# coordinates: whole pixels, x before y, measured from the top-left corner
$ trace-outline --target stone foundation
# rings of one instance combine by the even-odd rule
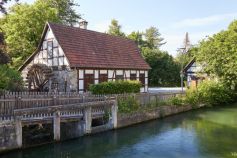
[[[118,114],[118,119],[117,126],[118,128],[125,127],[131,125],[136,124],[147,121],[163,117],[179,113],[191,110],[194,108],[191,106],[162,106],[156,108],[144,111],[140,111],[132,113],[124,114]]]
[[[14,149],[20,147],[18,146],[17,137],[17,132],[18,134],[17,130],[16,125],[14,122],[9,121],[7,122],[1,122],[0,125],[0,152],[9,150]]]
[[[0,125],[0,153],[6,151],[14,149],[18,149],[22,147],[28,147],[36,144],[26,143],[30,140],[35,142],[34,138],[41,138],[45,143],[55,141],[66,140],[79,137],[84,135],[96,133],[113,129],[115,129],[143,122],[159,118],[175,114],[195,109],[191,106],[163,106],[155,108],[150,110],[142,111],[138,111],[133,113],[125,114],[117,114],[117,106],[113,104],[112,109],[112,116],[106,124],[93,127],[92,124],[91,111],[87,112],[86,110],[83,120],[75,120],[77,121],[70,120],[61,122],[54,119],[55,120],[50,123],[46,125],[44,124],[31,128],[30,126],[24,125],[22,129],[18,127],[22,127],[20,122],[16,120],[15,121],[1,122]],[[38,139],[37,142],[39,141],[39,144],[44,143]],[[56,124],[58,124],[59,128],[55,128]],[[51,138],[45,141],[46,136],[47,137]],[[44,132],[33,132],[36,130]],[[25,140],[27,134],[28,138]],[[56,130],[60,128],[62,130]],[[23,139],[23,145],[21,144]]]

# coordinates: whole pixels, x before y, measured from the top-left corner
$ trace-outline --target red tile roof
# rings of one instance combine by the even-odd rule
[[[65,26],[60,24],[48,23],[69,61],[71,67],[92,68],[114,68],[119,69],[117,68],[126,69],[150,69],[149,65],[145,62],[141,55],[137,46],[134,41],[125,38],[113,36],[106,34],[79,28],[75,27]]]

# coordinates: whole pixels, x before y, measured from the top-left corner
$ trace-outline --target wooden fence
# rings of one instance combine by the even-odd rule
[[[66,105],[78,103],[95,102],[108,100],[112,98],[123,97],[125,97],[133,95],[138,100],[141,105],[145,105],[150,103],[154,101],[163,101],[181,94],[182,93],[178,93],[156,94],[146,93],[132,94],[110,95],[95,95],[83,93],[84,94],[78,93],[67,92],[69,93],[62,92],[57,93],[37,92],[4,92],[4,93],[0,95],[0,121],[3,120],[10,120],[14,118],[14,110],[20,109],[24,109],[42,107],[46,107],[58,105]]]
[[[35,92],[6,92],[0,96],[0,120],[7,120],[12,119],[13,115],[13,110],[20,109],[34,108],[41,107],[46,107],[58,105],[64,105],[77,103],[81,103],[99,101],[104,101],[106,96],[102,95],[92,95],[88,94],[70,93],[55,93]]]

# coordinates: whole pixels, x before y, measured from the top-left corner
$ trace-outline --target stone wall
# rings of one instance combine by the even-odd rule
[[[0,152],[13,149],[18,148],[17,137],[17,131],[16,126],[14,122],[8,121],[10,122],[1,122],[0,125]]]
[[[117,127],[119,128],[128,126],[151,120],[167,116],[183,112],[188,111],[193,109],[192,106],[160,106],[162,107],[157,107],[157,108],[144,111],[140,111],[132,113],[124,114],[118,114],[118,122]]]

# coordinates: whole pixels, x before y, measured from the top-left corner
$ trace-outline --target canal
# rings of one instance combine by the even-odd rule
[[[188,112],[158,120],[152,121],[137,125],[112,131],[101,133],[95,135],[82,137],[78,139],[67,141],[60,143],[50,144],[11,152],[4,155],[0,155],[1,158],[154,158],[159,157],[176,158],[195,158],[206,157],[210,158],[227,157],[237,157],[237,105],[229,106],[214,108],[206,108]]]

